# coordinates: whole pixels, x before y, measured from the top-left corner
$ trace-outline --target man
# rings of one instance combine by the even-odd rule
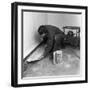
[[[46,44],[45,51],[45,52],[42,57],[39,58],[42,59],[48,55],[51,54],[53,54],[54,51],[59,50],[63,47],[64,34],[65,33],[58,28],[58,27],[50,25],[43,25],[39,27],[38,31],[41,36],[41,38],[42,38],[44,43]]]

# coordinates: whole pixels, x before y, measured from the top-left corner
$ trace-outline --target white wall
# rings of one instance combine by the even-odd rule
[[[62,30],[62,27],[65,26],[81,26],[81,15],[77,14],[79,15],[75,14],[67,14],[63,13],[65,14],[61,13],[63,14],[59,13],[61,14],[48,14],[48,24],[54,25],[58,27]]]
[[[23,27],[23,33],[24,39],[23,43],[24,47],[23,46],[24,52],[24,57],[30,53],[40,42],[40,37],[37,31],[38,31],[39,26],[41,25],[45,25],[47,22],[47,14],[44,13],[40,14],[42,13],[32,12],[24,12],[23,16],[24,14],[24,20],[23,24],[24,22]]]

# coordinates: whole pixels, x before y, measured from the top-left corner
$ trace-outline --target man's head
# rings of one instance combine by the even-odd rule
[[[48,33],[46,27],[42,25],[42,26],[39,27],[38,31],[42,39],[46,41],[47,39],[47,35]]]
[[[38,31],[41,36],[45,36],[47,34],[47,30],[45,26],[43,26],[43,25],[39,27]]]

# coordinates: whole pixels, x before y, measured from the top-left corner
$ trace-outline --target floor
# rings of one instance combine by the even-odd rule
[[[23,72],[23,77],[32,77],[47,76],[53,76],[68,75],[75,75],[79,74],[80,70],[79,72],[80,68],[80,50],[78,49],[76,49],[68,47],[64,49],[62,49],[63,53],[62,61],[58,64],[53,64],[53,62],[51,58],[50,60],[50,56],[46,57],[46,58],[40,61],[36,61],[28,63],[26,70]]]

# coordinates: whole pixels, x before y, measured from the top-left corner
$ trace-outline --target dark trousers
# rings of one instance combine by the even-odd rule
[[[54,38],[54,42],[53,47],[50,53],[50,57],[53,58],[53,52],[58,50],[62,50],[60,49],[64,48],[64,42],[63,44],[64,39],[64,35],[62,34],[56,34]]]
[[[56,34],[54,38],[54,42],[53,51],[60,50],[64,47],[64,42],[63,44],[64,39],[64,35],[62,34]]]

